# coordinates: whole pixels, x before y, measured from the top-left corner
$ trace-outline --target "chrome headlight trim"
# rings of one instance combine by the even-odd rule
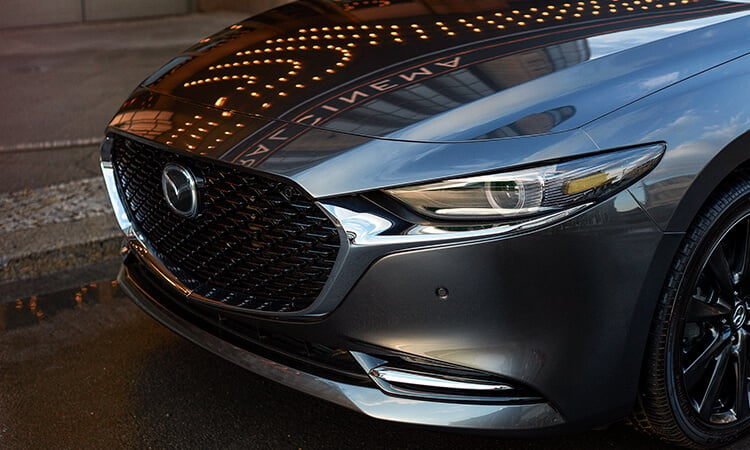
[[[449,228],[435,225],[427,225],[415,224],[405,231],[400,233],[392,230],[396,224],[388,219],[369,212],[358,212],[336,205],[322,203],[323,207],[337,219],[348,235],[353,245],[364,246],[435,243],[446,241],[491,237],[538,228],[570,217],[583,210],[593,203],[588,203],[580,205],[544,216],[521,222],[487,225],[477,229],[461,231],[453,231]]]

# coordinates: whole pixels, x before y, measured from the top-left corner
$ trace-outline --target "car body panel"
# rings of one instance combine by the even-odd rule
[[[185,151],[291,178],[315,197],[325,197],[564,159],[614,147],[608,144],[595,145],[578,128],[599,117],[721,63],[749,52],[747,5],[700,1],[670,13],[647,13],[631,17],[591,20],[590,26],[556,25],[508,35],[506,29],[498,36],[465,42],[436,59],[427,70],[418,46],[410,46],[408,54],[396,53],[402,61],[388,65],[388,75],[369,65],[381,53],[351,54],[352,64],[311,92],[307,88],[289,92],[296,99],[310,95],[318,104],[338,110],[323,117],[322,113],[296,112],[303,103],[271,105],[267,114],[246,91],[235,91],[243,76],[255,76],[255,64],[222,67],[258,43],[254,32],[265,28],[254,21],[242,23],[180,57],[182,62],[134,93],[109,126]],[[429,83],[444,83],[435,78],[451,76],[455,101],[437,101],[441,106],[420,106],[413,95],[420,89],[436,93]],[[370,127],[389,121],[387,117],[421,118],[388,130],[357,130],[344,123],[363,124]],[[458,100],[471,84],[458,76],[487,79],[482,84],[492,94]],[[355,98],[347,108],[320,102],[319,96]],[[372,92],[348,87],[340,76],[367,84]],[[488,61],[481,55],[496,55],[506,45],[521,53],[500,56]],[[298,26],[293,22],[275,31],[283,36]],[[536,57],[548,62],[534,70],[529,65]],[[592,28],[601,33],[589,41],[579,33],[593,34]],[[509,87],[495,91],[486,86],[500,86],[504,78]],[[381,166],[381,171],[368,170],[374,162]],[[538,49],[528,49],[535,40],[541,40]],[[215,78],[202,78],[205,71],[215,73]],[[377,91],[371,85],[395,87]],[[390,79],[402,76],[403,86]],[[408,90],[413,101],[403,103]],[[341,118],[338,114],[352,114],[351,120]],[[191,86],[196,77],[206,82]],[[316,19],[331,21],[334,14]],[[438,38],[442,47],[452,43]],[[612,46],[621,39],[628,45]],[[722,45],[728,41],[739,45]]]
[[[509,238],[493,238],[428,246],[418,250],[404,249],[375,260],[337,308],[327,316],[306,322],[246,317],[242,320],[258,324],[266,331],[328,346],[372,353],[389,349],[451,364],[493,372],[530,387],[553,400],[553,409],[567,425],[580,426],[616,420],[633,407],[645,338],[656,301],[649,289],[644,292],[629,287],[660,285],[665,275],[666,266],[682,236],[678,234],[663,234],[626,191],[580,215],[546,229]],[[138,290],[144,279],[134,275],[120,279],[128,291]],[[290,379],[283,382],[317,396],[330,397],[330,393],[307,388]],[[458,413],[429,421],[435,425],[453,426]],[[434,290],[443,286],[450,292],[446,301],[437,297]],[[494,423],[497,430],[517,428],[506,424]],[[167,324],[176,332],[190,336],[182,328]],[[203,306],[183,297],[185,305]],[[426,401],[424,407],[440,408],[438,404]],[[257,372],[252,364],[236,362]],[[467,421],[473,412],[470,407],[465,411]],[[344,406],[357,409],[353,404],[337,401]],[[485,428],[470,420],[473,428]]]
[[[709,27],[715,23],[746,15],[747,5],[699,0],[695,1],[613,8],[586,3],[565,8],[566,2],[551,2],[539,8],[523,4],[491,8],[457,2],[422,3],[402,2],[389,6],[390,17],[373,20],[366,9],[324,8],[325,4],[294,4],[238,24],[193,48],[143,84],[151,91],[233,111],[355,134],[424,142],[467,141],[570,130],[613,109],[733,57],[750,51],[741,27]],[[731,47],[721,45],[726,39],[739,43]],[[609,94],[605,97],[598,95],[604,85]]]
[[[354,340],[467,367],[480,368],[519,380],[537,390],[546,398],[552,398],[566,420],[590,420],[616,405],[619,410],[631,408],[640,368],[639,345],[627,341],[632,337],[645,335],[639,332],[630,334],[631,327],[639,328],[648,323],[636,315],[640,293],[628,287],[642,285],[663,235],[628,193],[624,192],[591,210],[548,229],[510,238],[449,245],[392,254],[375,262],[324,325]],[[448,300],[441,300],[434,293],[441,286],[449,292]]]
[[[666,91],[657,93],[584,127],[584,131],[601,147],[638,144],[658,140],[667,141],[670,148],[659,166],[635,187],[631,188],[639,200],[662,229],[669,231],[685,231],[707,197],[729,173],[746,161],[748,153],[747,138],[732,151],[723,151],[738,137],[750,128],[750,112],[744,103],[735,101],[737,94],[750,87],[750,57],[745,56],[694,77]],[[704,173],[708,176],[700,186],[699,195],[683,198],[695,181]],[[750,23],[746,29],[750,33]]]
[[[289,140],[288,136],[301,132],[285,150],[254,169],[286,177],[294,181],[314,197],[322,198],[402,184],[487,170],[489,168],[527,165],[540,161],[596,152],[600,149],[579,129],[561,133],[506,140],[501,143],[494,141],[480,141],[469,144],[408,142],[369,138],[296,125],[285,125],[282,129],[283,133],[276,132],[270,139],[285,142]],[[201,137],[201,141],[213,141],[218,145],[241,141],[245,129],[258,129],[269,122],[263,119],[232,113],[228,113],[184,102],[165,96],[141,91],[133,104],[138,104],[146,97],[153,107],[121,111],[110,124],[112,129],[157,141],[165,137],[165,146],[173,145],[169,132],[162,132],[160,127],[176,127],[176,133],[184,133],[190,125],[207,131]],[[189,144],[186,151],[210,158],[216,157],[212,150]],[[267,152],[267,145],[260,144],[245,157],[252,159]],[[375,163],[381,166],[380,171],[364,170]],[[221,158],[216,158],[229,163],[234,163]]]
[[[541,429],[554,429],[564,424],[563,418],[552,406],[546,403],[491,405],[468,405],[452,402],[427,402],[390,396],[374,388],[342,383],[296,369],[248,352],[200,328],[178,316],[167,306],[169,302],[162,296],[155,296],[153,287],[147,286],[125,264],[119,273],[118,280],[132,300],[152,317],[171,330],[199,345],[247,369],[287,386],[373,417],[407,423],[473,430],[501,430],[514,433],[529,433],[532,429],[536,434]]]
[[[642,359],[654,311],[679,244],[697,211],[715,188],[738,167],[747,166],[750,122],[746,88],[750,83],[750,5],[737,2],[682,0],[610,6],[595,2],[540,5],[517,3],[498,10],[492,2],[398,1],[360,8],[348,3],[316,1],[293,3],[243,22],[199,43],[143,82],[110,123],[109,130],[160,151],[180,153],[299,187],[324,211],[339,230],[343,249],[321,297],[299,314],[267,314],[213,306],[194,297],[160,269],[121,205],[107,147],[103,146],[103,168],[113,202],[130,240],[130,254],[120,281],[145,310],[177,332],[250,369],[294,387],[374,416],[415,423],[431,408],[447,410],[445,417],[424,416],[423,424],[508,431],[603,423],[621,418],[631,410],[637,393]],[[428,236],[400,232],[395,225],[431,225],[430,221],[378,191],[385,188],[552,164],[588,155],[653,144],[667,148],[656,168],[635,184],[546,220],[529,219],[525,228],[504,222],[469,223],[464,231]],[[224,342],[226,328],[207,334],[159,309],[161,293],[179,308],[222,320],[228,317],[294,339],[370,355],[415,358],[499,377],[537,395],[492,406],[409,398],[314,375]],[[339,59],[301,49],[318,40]],[[349,219],[362,222],[364,234],[347,228]],[[367,231],[369,218],[388,224],[381,229]],[[309,67],[332,69],[317,81]],[[321,83],[291,81],[299,75]],[[368,232],[384,239],[366,240]]]

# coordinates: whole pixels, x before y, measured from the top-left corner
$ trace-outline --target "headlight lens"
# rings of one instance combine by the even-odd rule
[[[654,168],[663,154],[665,147],[663,143],[644,146],[582,158],[558,164],[517,171],[463,178],[385,190],[384,192],[404,203],[421,214],[438,219],[461,220],[514,219],[562,210],[584,203],[600,200],[631,184]]]

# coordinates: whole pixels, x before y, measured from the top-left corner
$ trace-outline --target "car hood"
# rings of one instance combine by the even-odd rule
[[[318,178],[323,167],[339,171],[356,164],[382,164],[397,154],[413,163],[407,175],[311,190],[322,195],[503,167],[598,149],[578,130],[581,126],[634,101],[747,52],[747,4],[700,0],[617,2],[502,2],[445,0],[373,1],[309,1],[292,3],[234,25],[187,50],[144,81],[111,123],[112,127],[183,150],[295,178]],[[454,143],[472,144],[471,149],[458,156]],[[534,138],[521,145],[507,143],[519,137]],[[717,26],[735,18],[738,26]],[[550,145],[572,139],[574,146]],[[498,140],[503,140],[503,153],[498,152]],[[429,158],[437,152],[440,162]],[[450,174],[437,167],[451,167]]]

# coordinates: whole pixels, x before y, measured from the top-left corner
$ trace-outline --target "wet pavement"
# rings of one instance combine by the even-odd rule
[[[110,279],[57,292],[0,303],[0,449],[48,448],[293,448],[411,448],[584,449],[620,448],[635,449],[666,448],[661,444],[618,423],[607,429],[551,438],[522,440],[450,433],[375,420],[295,391],[248,372],[201,349],[158,325],[124,297],[114,281]],[[750,439],[731,448],[749,448]]]

